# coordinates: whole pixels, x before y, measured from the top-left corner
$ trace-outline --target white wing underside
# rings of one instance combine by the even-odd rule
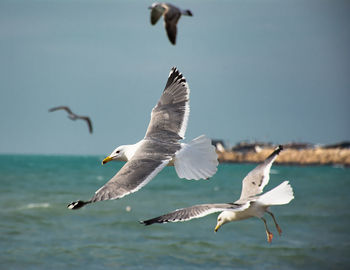
[[[200,179],[207,179],[211,177],[216,173],[218,164],[218,157],[216,153],[215,148],[211,143],[211,140],[204,135],[201,135],[193,140],[188,144],[181,143],[181,150],[176,153],[174,165],[177,173],[180,178],[199,180]]]

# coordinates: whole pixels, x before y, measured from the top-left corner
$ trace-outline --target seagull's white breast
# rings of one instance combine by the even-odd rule
[[[133,157],[135,153],[142,144],[143,142],[143,140],[140,141],[135,144],[129,145],[125,145],[124,148],[125,146],[125,151],[124,153],[127,160],[125,161],[128,161]]]
[[[264,214],[266,210],[268,207],[264,205],[255,202],[251,202],[250,206],[242,211],[232,212],[234,211],[223,211],[224,214],[229,221],[235,221],[247,219],[252,217],[256,217],[261,218]]]

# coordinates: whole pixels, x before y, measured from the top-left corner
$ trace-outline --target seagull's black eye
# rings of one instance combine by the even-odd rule
[[[116,150],[116,154],[120,153],[119,149],[117,152]]]

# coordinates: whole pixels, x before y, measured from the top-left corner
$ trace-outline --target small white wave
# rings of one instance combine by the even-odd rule
[[[48,203],[28,203],[30,204],[25,205],[27,206],[21,207],[26,209],[39,208],[46,208],[50,207],[50,204]]]
[[[345,169],[345,166],[341,164],[335,164],[331,167],[338,169]]]
[[[100,175],[95,178],[99,181],[101,181],[105,178],[104,177]]]
[[[274,174],[275,175],[279,174],[279,171],[275,169],[270,169],[270,174]]]

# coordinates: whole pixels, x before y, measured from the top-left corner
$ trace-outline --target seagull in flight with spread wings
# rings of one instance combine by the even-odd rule
[[[78,119],[86,121],[88,125],[89,131],[92,135],[93,131],[92,122],[88,116],[81,116],[74,113],[71,110],[68,106],[57,106],[59,107],[54,107],[50,109],[49,108],[49,112],[51,112],[59,110],[65,110],[68,114],[68,118],[69,118],[74,121]]]
[[[269,207],[273,205],[279,205],[288,204],[294,197],[292,188],[287,181],[282,182],[280,185],[269,191],[263,194],[262,193],[263,189],[267,184],[269,180],[269,175],[271,167],[283,147],[280,145],[275,150],[265,161],[250,172],[242,181],[242,189],[240,199],[232,203],[226,203],[206,204],[196,205],[191,207],[179,209],[167,214],[141,222],[146,225],[150,225],[156,223],[162,223],[184,221],[202,217],[217,212],[221,212],[217,219],[217,224],[214,231],[216,232],[223,224],[233,221],[241,220],[253,217],[259,217],[264,223],[268,242],[271,243],[273,235],[268,228],[266,220],[263,216],[265,212],[271,216],[280,235],[281,235],[282,231]]]
[[[210,139],[203,135],[196,138],[187,144],[178,142],[184,138],[189,115],[189,98],[190,90],[186,80],[182,74],[174,66],[171,70],[164,90],[157,105],[153,108],[149,125],[144,138],[135,144],[131,145],[123,145],[118,147],[107,157],[103,160],[103,164],[113,160],[126,161],[126,164],[106,184],[96,191],[93,197],[87,201],[83,201],[79,200],[71,203],[67,206],[70,209],[78,209],[87,204],[105,200],[112,200],[121,198],[129,194],[137,191],[144,186],[152,179],[166,166],[174,166],[178,176],[181,178],[192,179],[207,179],[216,173],[218,164],[217,155]]]
[[[163,15],[165,28],[170,42],[174,45],[176,44],[177,28],[177,24],[181,16],[182,15],[193,16],[192,12],[189,10],[183,10],[173,5],[166,3],[161,3],[155,2],[148,8],[151,9],[151,17],[150,17],[152,26],[153,24],[154,26],[162,15]]]

